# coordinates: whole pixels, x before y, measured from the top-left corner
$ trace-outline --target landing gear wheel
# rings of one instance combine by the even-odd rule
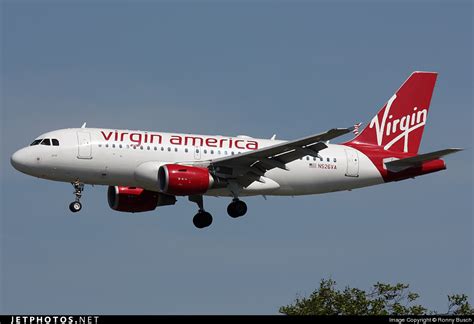
[[[74,189],[74,193],[75,197],[76,197],[74,202],[70,203],[69,207],[70,211],[75,213],[80,211],[82,209],[82,205],[80,202],[81,196],[82,198],[82,193],[84,189],[84,184],[76,180],[77,181],[70,183],[73,185]]]
[[[69,207],[70,211],[76,213],[74,212],[79,212],[82,208],[82,204],[79,202],[78,201],[70,203]]]
[[[240,217],[246,214],[247,210],[247,206],[245,202],[244,202],[240,200],[236,199],[228,205],[227,211],[229,215],[230,216],[234,218]]]
[[[196,227],[200,229],[210,226],[212,224],[212,220],[213,220],[212,216],[210,213],[203,211],[199,211],[193,218],[193,222],[195,226]]]

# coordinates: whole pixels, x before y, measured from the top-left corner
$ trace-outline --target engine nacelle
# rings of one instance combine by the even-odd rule
[[[174,164],[167,164],[160,167],[158,173],[158,181],[161,192],[172,195],[177,195],[181,196],[202,194],[209,190],[214,183],[214,179],[210,174],[207,168],[189,166]]]
[[[159,206],[172,205],[176,203],[176,197],[135,187],[109,186],[108,191],[108,204],[113,210],[125,212],[133,212],[131,213],[150,211],[155,209]]]

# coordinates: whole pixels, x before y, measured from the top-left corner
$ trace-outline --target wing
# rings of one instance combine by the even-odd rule
[[[326,132],[291,141],[281,143],[253,151],[211,160],[208,167],[217,176],[226,179],[235,179],[241,186],[246,187],[255,181],[264,182],[260,177],[264,176],[265,172],[274,168],[279,168],[284,170],[288,170],[286,164],[300,158],[308,155],[316,157],[320,151],[328,147],[325,142],[350,132],[355,128],[340,128],[332,129]]]

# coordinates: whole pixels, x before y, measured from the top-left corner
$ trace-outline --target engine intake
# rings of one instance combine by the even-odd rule
[[[107,195],[108,197],[108,203],[111,209],[118,211],[135,213],[136,212],[142,212],[154,210],[157,206],[174,205],[177,199],[173,196],[164,194],[135,187],[109,186]]]
[[[182,196],[202,194],[208,191],[214,183],[214,179],[210,174],[207,168],[189,166],[174,164],[167,164],[160,167],[158,173],[159,188],[163,193]]]

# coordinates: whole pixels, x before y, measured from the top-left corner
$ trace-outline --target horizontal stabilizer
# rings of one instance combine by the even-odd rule
[[[384,163],[388,170],[396,172],[403,170],[407,168],[414,167],[419,165],[425,162],[438,159],[446,155],[458,152],[464,150],[460,148],[451,148],[428,153],[418,155],[413,157],[386,162]]]

